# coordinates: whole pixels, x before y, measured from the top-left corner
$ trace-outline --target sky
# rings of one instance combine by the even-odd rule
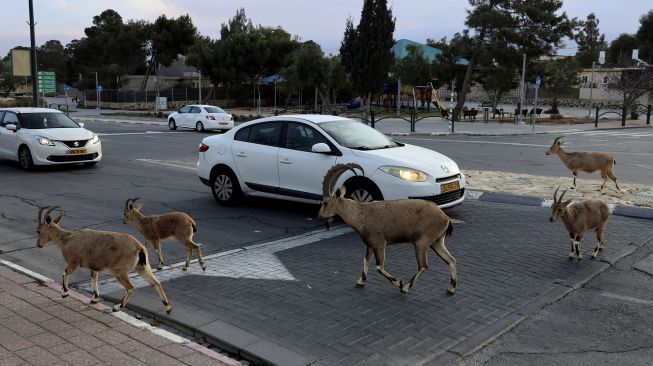
[[[174,18],[188,13],[201,35],[218,38],[220,26],[234,16],[237,9],[242,8],[255,25],[280,26],[303,41],[312,40],[320,44],[326,54],[337,54],[344,31],[347,18],[351,16],[357,25],[359,21],[363,0],[131,0],[33,0],[36,28],[36,47],[54,38],[65,45],[74,39],[84,37],[84,28],[92,26],[92,18],[108,8],[118,12],[126,23],[129,19],[154,21],[161,14]],[[405,38],[422,43],[428,38],[439,40],[443,37],[450,38],[454,33],[462,31],[469,3],[464,0],[387,0],[396,19],[395,40]],[[634,34],[638,29],[640,16],[653,9],[653,0],[564,0],[563,10],[570,16],[585,19],[590,12],[594,12],[600,20],[599,28],[609,42],[622,33]],[[0,25],[0,55],[5,56],[13,46],[30,46],[28,0],[0,0],[4,15]],[[568,44],[559,54],[575,54],[574,42]]]

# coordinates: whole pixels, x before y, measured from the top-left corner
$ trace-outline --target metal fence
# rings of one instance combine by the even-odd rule
[[[142,103],[155,102],[157,95],[157,91],[149,90],[142,91],[136,90],[114,89],[107,89],[99,92],[102,103]],[[167,98],[167,102],[188,102],[199,101],[200,93],[199,88],[171,88],[158,91],[158,96]],[[95,90],[84,90],[83,94],[86,101],[96,102],[98,97],[98,92]],[[209,95],[216,92],[213,88],[202,88],[201,94],[204,100],[205,98],[218,99],[213,95]]]

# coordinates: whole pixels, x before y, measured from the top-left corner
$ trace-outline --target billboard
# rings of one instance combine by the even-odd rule
[[[13,76],[31,76],[30,50],[20,49],[12,49],[11,54],[12,72]]]

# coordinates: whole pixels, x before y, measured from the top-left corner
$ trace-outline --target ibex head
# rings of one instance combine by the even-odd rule
[[[567,190],[566,188],[558,199],[557,194],[560,187],[558,187],[554,193],[554,202],[551,207],[551,215],[549,221],[552,222],[559,218],[563,213],[565,209],[573,200],[569,200],[562,203],[562,199]]]
[[[37,221],[37,247],[41,248],[50,242],[54,241],[55,238],[54,234],[53,227],[58,225],[64,215],[63,211],[57,218],[53,219],[49,214],[58,207],[57,206],[47,208],[45,207],[40,208],[38,212]],[[42,216],[42,211],[47,209],[46,213]]]
[[[550,148],[546,151],[546,155],[555,154],[559,151],[560,147],[561,146],[563,142],[559,140],[563,138],[562,136],[555,138]]]
[[[350,170],[357,175],[357,174],[355,169],[359,169],[363,175],[364,171],[360,165],[352,163],[347,164],[337,164],[328,170],[323,181],[323,193],[324,197],[322,203],[318,216],[321,219],[325,220],[327,229],[330,229],[333,218],[336,214],[338,208],[345,199],[346,188],[343,186],[334,192],[335,185],[338,179],[345,171]]]
[[[123,222],[126,224],[130,223],[133,219],[134,211],[139,211],[142,207],[142,200],[139,198],[136,198],[132,199],[128,199],[125,203],[124,214],[124,218]]]

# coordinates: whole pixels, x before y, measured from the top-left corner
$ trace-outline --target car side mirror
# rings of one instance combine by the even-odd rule
[[[332,152],[331,148],[325,143],[317,143],[312,146],[312,152],[327,154]]]
[[[10,123],[5,125],[6,129],[11,131],[16,132],[18,128],[17,128],[16,124]]]
[[[77,124],[81,127],[79,128],[84,128],[85,124],[83,122],[80,122]]]

